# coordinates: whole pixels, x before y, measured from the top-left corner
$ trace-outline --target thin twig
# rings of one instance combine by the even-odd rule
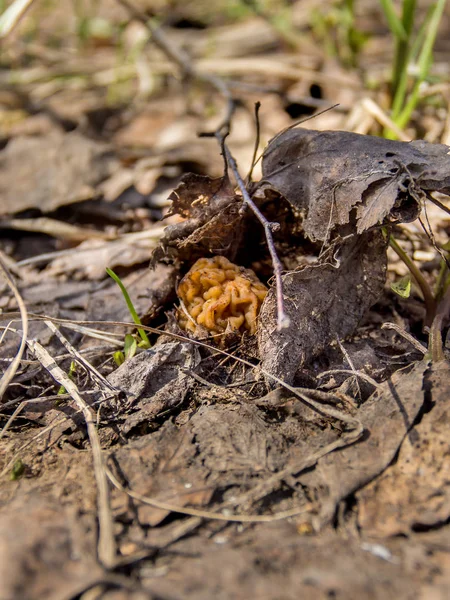
[[[441,258],[450,271],[450,263],[444,251],[438,245],[435,238],[429,219],[426,203],[424,203],[424,211],[425,215],[426,225],[421,216],[418,219],[421,226],[425,234],[438,254],[442,257]]]
[[[186,53],[167,38],[163,30],[154,26],[146,14],[142,12],[134,6],[127,0],[117,0],[117,2],[125,8],[134,19],[143,23],[150,33],[152,40],[164,53],[167,57],[179,67],[185,79],[191,79],[206,83],[213,87],[223,96],[227,103],[225,114],[221,123],[217,129],[225,133],[229,132],[230,122],[236,105],[229,88],[227,84],[219,77],[198,71]]]
[[[391,329],[393,330],[405,339],[417,350],[425,356],[429,350],[424,346],[410,334],[396,324],[391,322],[387,322],[382,325],[381,329]]]
[[[426,194],[428,199],[434,204],[446,213],[450,215],[450,209],[434,197],[430,194],[432,193],[427,192]],[[450,116],[450,111],[449,114]]]
[[[278,330],[287,328],[290,324],[290,319],[285,311],[284,302],[282,276],[283,266],[277,254],[273,238],[272,233],[280,228],[279,223],[268,221],[251,198],[247,190],[244,182],[238,170],[236,162],[230,151],[219,134],[216,137],[222,142],[228,165],[230,166],[242,195],[244,202],[248,205],[262,225],[264,230],[269,251],[271,256],[276,285],[277,311]]]
[[[248,185],[252,180],[253,170],[257,162],[257,157],[260,141],[260,127],[259,112],[261,105],[259,101],[255,103],[254,112],[255,110],[255,120],[256,132],[254,148],[250,169],[246,179]]]
[[[3,375],[0,381],[0,403],[8,386],[12,380],[18,368],[24,352],[28,333],[28,316],[26,307],[22,298],[6,266],[0,258],[0,272],[14,296],[19,308],[22,325],[22,332],[21,341],[17,352],[13,360]]]

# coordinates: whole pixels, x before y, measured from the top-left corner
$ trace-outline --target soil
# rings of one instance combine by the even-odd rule
[[[393,41],[379,8],[366,1],[355,12],[355,29],[368,38],[358,51],[344,43],[346,21],[320,19],[313,2],[286,3],[289,19],[271,3],[257,10],[246,3],[212,8],[206,3],[133,3],[104,0],[91,7],[62,2],[53,8],[34,4],[6,41],[1,60],[0,123],[0,374],[0,600],[106,600],[348,599],[445,600],[450,586],[449,293],[441,282],[448,278],[448,114],[441,92],[419,105],[399,142],[381,139],[384,126],[368,108],[367,99],[385,109],[388,96],[387,72]],[[180,328],[178,284],[198,258],[220,255],[253,272],[268,287],[255,334],[229,329],[219,338],[200,325],[191,334]],[[256,206],[249,206],[227,151],[236,158],[237,172],[244,180],[251,163],[256,138],[254,103],[261,101],[258,151],[264,154],[244,184]],[[387,232],[412,257],[423,283],[414,278],[409,293],[395,293],[410,271],[388,243]],[[448,88],[441,66],[445,65],[450,12],[444,13],[433,67]],[[120,287],[104,271],[113,268],[127,290],[142,324],[135,326]],[[144,19],[158,17],[164,41],[150,44]],[[164,44],[185,50],[196,72],[192,78]],[[337,102],[341,105],[288,132],[296,119]],[[225,139],[223,121],[230,105],[229,91],[237,101]],[[339,3],[329,2],[330,15],[341,16]],[[279,285],[273,251],[283,270]],[[224,93],[210,77],[221,79],[228,91]],[[281,328],[280,310],[284,310],[289,326]]]

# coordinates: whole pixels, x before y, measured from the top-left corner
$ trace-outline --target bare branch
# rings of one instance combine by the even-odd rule
[[[251,209],[264,228],[268,248],[271,256],[276,284],[277,310],[278,326],[279,330],[289,327],[290,323],[290,319],[285,311],[284,304],[282,276],[283,266],[277,254],[273,238],[272,233],[280,228],[279,223],[268,221],[251,198],[243,180],[239,173],[236,162],[230,151],[224,142],[220,134],[216,134],[217,139],[220,141],[225,153],[226,160],[234,175],[244,201]]]

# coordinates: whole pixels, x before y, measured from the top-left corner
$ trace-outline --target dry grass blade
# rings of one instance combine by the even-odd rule
[[[382,325],[382,329],[392,329],[406,340],[417,350],[425,356],[429,350],[424,346],[410,334],[400,327],[393,323],[387,322]]]
[[[118,390],[96,369],[78,352],[71,345],[50,320],[45,320],[45,323],[53,333],[57,336],[59,340],[68,351],[87,371],[99,384],[105,386],[110,391],[117,393],[121,391]]]
[[[63,240],[80,242],[89,239],[97,239],[108,240],[113,238],[114,236],[108,233],[101,231],[89,229],[72,225],[58,220],[45,217],[31,219],[2,219],[1,224],[5,229],[10,228],[16,230],[42,233]]]
[[[5,37],[10,34],[17,25],[26,12],[35,0],[15,0],[4,12],[0,17],[0,38]]]
[[[47,351],[37,341],[29,341],[28,346],[42,365],[57,382],[63,386],[71,396],[82,413],[84,417],[92,450],[94,473],[97,486],[99,527],[98,558],[101,564],[107,568],[112,568],[115,563],[116,552],[112,518],[110,506],[108,484],[102,454],[101,447],[97,431],[95,416],[91,408],[81,396],[76,385],[56,363]]]
[[[247,523],[270,522],[281,520],[311,511],[315,506],[311,503],[303,506],[269,515],[230,515],[219,513],[181,507],[145,496],[123,487],[111,471],[106,467],[107,476],[116,488],[130,497],[143,503],[154,507],[173,512],[206,519],[233,522]]]
[[[64,324],[65,328],[75,331],[87,337],[100,340],[105,342],[109,345],[112,345],[121,348],[123,347],[123,335],[119,334],[111,333],[107,333],[101,330],[96,329],[82,326],[77,323],[72,323],[68,322]],[[83,353],[78,352],[78,356]]]
[[[0,271],[8,286],[14,295],[19,308],[22,325],[22,335],[19,348],[13,360],[0,380],[0,403],[9,384],[13,378],[19,366],[26,344],[28,332],[28,317],[26,307],[20,294],[7,268],[0,257]]]
[[[402,141],[407,142],[411,141],[411,138],[401,129],[395,124],[392,120],[382,109],[379,105],[369,98],[365,98],[360,102],[365,111],[374,118],[384,127],[390,129],[394,132],[398,139]]]

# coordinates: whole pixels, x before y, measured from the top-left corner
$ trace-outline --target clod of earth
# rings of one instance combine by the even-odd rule
[[[178,314],[178,321],[182,329],[193,332],[201,325],[213,334],[222,334],[229,331],[247,331],[251,334],[255,334],[257,327],[257,319],[261,305],[267,293],[267,287],[260,282],[252,270],[237,266],[224,257],[218,256],[211,258],[204,258],[197,260],[183,279],[178,288],[178,295],[183,303],[186,312],[180,310]]]
[[[371,231],[339,243],[339,248],[333,255],[328,253],[314,263],[285,275],[283,279],[283,290],[286,300],[286,310],[291,322],[291,327],[280,331],[277,324],[276,290],[270,289],[261,311],[261,326],[258,331],[258,343],[263,369],[291,384],[298,369],[325,350],[333,340],[353,334],[365,313],[380,297],[384,288],[387,267],[386,242],[380,231]]]

